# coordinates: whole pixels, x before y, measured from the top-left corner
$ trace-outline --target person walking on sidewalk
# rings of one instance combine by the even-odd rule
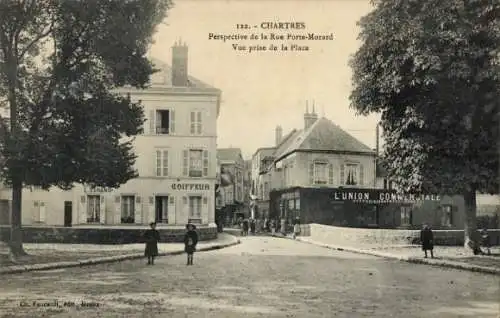
[[[433,245],[434,247],[433,234],[432,229],[426,224],[424,224],[420,234],[420,238],[422,246],[422,250],[423,250],[425,254],[425,258],[428,258],[427,251],[430,251],[431,257],[432,258],[434,258],[433,253]]]
[[[242,229],[243,231],[243,236],[247,236],[248,235],[249,227],[249,223],[248,219],[245,218],[243,221]]]
[[[154,265],[154,258],[159,255],[158,254],[158,242],[160,239],[160,235],[158,231],[156,229],[156,223],[154,223],[156,222],[150,223],[150,229],[145,232],[144,236],[146,245],[145,248],[145,255],[148,259],[148,265]]]
[[[491,255],[491,251],[490,247],[491,247],[490,237],[486,228],[483,228],[481,232],[481,245],[486,249],[486,253],[487,255]]]
[[[297,239],[296,238],[300,233],[301,229],[300,231],[300,220],[297,216],[297,219],[296,217],[294,221],[293,224],[294,222],[293,233],[293,239]]]
[[[185,251],[187,254],[187,265],[193,265],[193,257],[194,253],[196,250],[196,246],[198,242],[198,234],[196,231],[196,227],[194,224],[188,223],[186,226],[187,231],[184,237]]]

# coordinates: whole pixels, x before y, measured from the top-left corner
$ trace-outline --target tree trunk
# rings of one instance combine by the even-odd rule
[[[22,216],[21,212],[22,198],[22,182],[13,182],[12,187],[12,196],[11,219],[11,232],[9,245],[11,254],[14,257],[23,256],[28,254],[23,250],[22,240]]]
[[[475,254],[480,253],[480,246],[476,223],[476,194],[474,190],[464,192],[465,213],[464,234],[464,248],[471,250]]]

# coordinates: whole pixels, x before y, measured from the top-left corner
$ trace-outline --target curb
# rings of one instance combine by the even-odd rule
[[[339,251],[343,251],[380,257],[396,260],[409,263],[429,265],[439,267],[450,268],[488,274],[496,275],[500,276],[500,269],[495,268],[469,264],[461,262],[450,261],[446,261],[435,259],[415,258],[417,257],[399,256],[388,253],[359,249],[348,247],[336,246],[320,243],[315,243],[302,240],[299,236],[295,239],[301,242]],[[288,237],[280,235],[271,235],[275,237],[287,239],[293,239]]]
[[[131,254],[127,254],[114,256],[110,256],[76,261],[69,261],[40,264],[24,265],[16,265],[5,268],[0,268],[0,275],[21,273],[33,271],[39,271],[64,268],[76,267],[94,265],[108,263],[118,262],[126,260],[131,260],[144,258],[144,253],[135,253]],[[238,239],[234,239],[232,243],[219,244],[211,246],[199,248],[196,252],[203,252],[221,249],[237,245],[242,242]],[[179,255],[184,253],[184,250],[178,250],[176,251],[158,253],[160,254],[157,256],[166,256]]]

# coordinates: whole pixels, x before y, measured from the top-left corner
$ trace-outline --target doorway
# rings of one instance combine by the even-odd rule
[[[64,201],[64,226],[67,227],[71,227],[72,225],[72,201]]]
[[[158,223],[168,223],[168,196],[156,196],[155,199],[155,221]]]

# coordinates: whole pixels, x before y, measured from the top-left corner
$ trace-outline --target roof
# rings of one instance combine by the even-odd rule
[[[252,156],[253,159],[257,154],[261,153],[263,157],[264,157],[272,155],[275,152],[276,148],[277,147],[260,147],[262,148],[258,148]]]
[[[156,87],[158,88],[173,87],[172,82],[172,67],[166,63],[158,59],[154,58],[150,58],[150,60],[154,66],[154,68],[158,69],[159,71],[151,75],[151,87],[155,88]],[[214,90],[219,90],[214,87],[192,76],[188,76],[188,87],[194,88]]]
[[[303,130],[292,131],[287,138],[278,148],[275,154],[275,158],[278,159],[290,153],[297,151],[341,151],[363,153],[374,155],[374,151],[328,119],[322,117],[307,129]]]
[[[222,161],[232,161],[237,162],[241,157],[242,159],[242,153],[240,148],[221,148],[217,149],[217,158]]]

